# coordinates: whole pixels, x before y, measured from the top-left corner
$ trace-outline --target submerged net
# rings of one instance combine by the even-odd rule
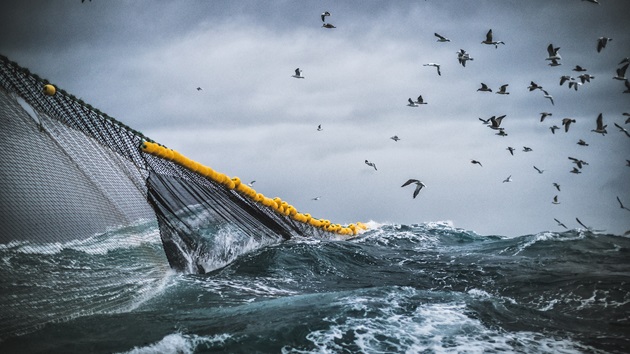
[[[294,237],[334,238],[352,236],[361,228],[362,224],[342,226],[301,213],[284,201],[266,197],[243,184],[236,178],[230,178],[186,158],[180,154],[157,143],[113,118],[42,79],[0,55],[0,251],[9,253],[38,245],[59,245],[60,249],[72,248],[90,252],[108,252],[100,237],[113,233],[129,238],[139,237],[138,243],[152,243],[141,233],[118,231],[143,225],[158,225],[161,247],[145,247],[135,256],[144,258],[142,263],[163,264],[165,255],[171,268],[187,273],[205,273],[223,266],[248,250]],[[56,320],[77,315],[77,311],[56,309],[43,316],[24,310],[41,299],[25,296],[18,305],[14,302],[16,288],[8,284],[20,267],[5,260],[6,271],[0,277],[0,338],[46,320]],[[104,298],[83,304],[82,311],[103,311],[119,305],[111,299]],[[152,272],[146,268],[144,273],[125,272],[126,281],[131,284],[139,277],[147,277]]]

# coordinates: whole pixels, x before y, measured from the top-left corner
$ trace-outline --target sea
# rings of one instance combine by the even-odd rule
[[[0,285],[0,334],[0,353],[427,353],[630,353],[630,237],[578,229],[510,237],[498,235],[484,235],[454,227],[449,221],[403,225],[370,223],[370,230],[351,240],[294,239],[250,250],[207,274],[184,274],[171,271],[162,250],[157,223],[146,223],[108,232],[83,241],[55,243],[12,242],[0,245],[0,261],[3,281]]]

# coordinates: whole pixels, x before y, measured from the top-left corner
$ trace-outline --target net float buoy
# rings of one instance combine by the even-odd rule
[[[43,93],[46,95],[51,96],[55,95],[56,91],[56,89],[53,85],[49,84],[45,84],[43,88]]]

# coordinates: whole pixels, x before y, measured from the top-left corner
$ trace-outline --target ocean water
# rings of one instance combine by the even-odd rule
[[[578,230],[511,237],[481,235],[443,223],[408,225],[377,225],[356,239],[347,241],[295,239],[249,251],[226,266],[203,275],[178,274],[170,270],[161,251],[157,226],[149,223],[111,232],[82,242],[43,244],[16,242],[0,246],[0,260],[4,274],[1,286],[0,353],[512,353],[630,353],[630,238]]]

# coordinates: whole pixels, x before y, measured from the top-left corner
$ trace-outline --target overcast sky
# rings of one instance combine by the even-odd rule
[[[621,235],[630,228],[630,211],[619,208],[616,196],[630,209],[630,139],[612,123],[630,129],[623,112],[630,112],[630,98],[622,81],[612,79],[620,61],[630,55],[630,0],[600,0],[601,6],[580,0],[272,1],[35,1],[7,0],[0,2],[0,53],[153,139],[227,175],[257,181],[253,188],[269,197],[281,197],[303,212],[341,224],[371,220],[381,223],[410,224],[450,220],[454,226],[482,234],[515,235],[564,230],[553,219],[557,218],[571,228],[579,227],[575,218],[594,228]],[[559,84],[561,75],[577,76],[575,65],[584,66],[595,78],[575,91]],[[509,136],[501,137],[478,120],[506,114],[502,125]],[[550,67],[546,49],[550,43],[560,48],[561,66]],[[576,120],[567,134],[561,130],[552,135],[549,127],[568,117]],[[409,178],[419,179],[428,186],[413,200],[413,186],[400,187]],[[592,132],[600,112],[608,126],[606,136]],[[538,90],[528,91],[530,80],[542,85],[553,97],[555,106]],[[481,45],[489,28],[504,46]],[[458,63],[456,51],[464,49],[475,59],[462,66]],[[590,163],[575,175],[569,155]],[[328,10],[334,29],[322,28],[321,13]],[[427,105],[407,107],[407,99],[422,95]],[[598,37],[613,38],[599,54],[596,49]],[[434,31],[450,38],[452,42],[437,43]],[[494,94],[502,84],[508,84],[509,95]],[[441,63],[441,75],[423,63]],[[484,81],[494,92],[477,92]],[[299,66],[305,79],[290,77]],[[363,163],[365,159],[376,163],[377,171]],[[552,112],[541,124],[540,112]],[[576,145],[581,138],[590,146]],[[471,158],[481,162],[483,167],[471,163]],[[505,148],[515,147],[514,157]],[[513,182],[502,183],[511,174]],[[560,204],[551,204],[557,194]],[[532,166],[545,170],[540,175]],[[523,153],[524,145],[534,149]]]

